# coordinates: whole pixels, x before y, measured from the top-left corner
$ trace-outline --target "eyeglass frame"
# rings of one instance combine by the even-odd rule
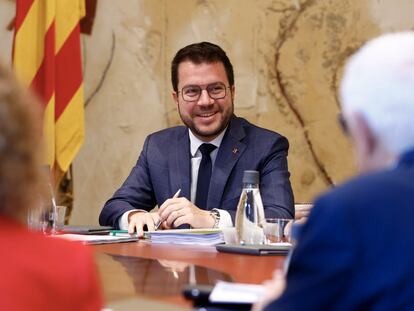
[[[203,90],[206,90],[208,95],[211,99],[217,100],[225,98],[227,95],[227,91],[225,90],[230,89],[231,91],[231,86],[226,86],[226,84],[222,82],[218,81],[220,82],[215,82],[208,84],[200,85],[192,84],[184,86],[181,90],[182,91],[177,91],[177,95],[181,93],[181,98],[186,102],[195,102],[199,100],[201,96]],[[199,94],[197,98],[198,99],[190,100],[186,100],[184,97],[183,90],[188,87],[198,87],[200,90]],[[218,84],[224,86],[224,96],[220,97],[212,97],[208,89],[209,86],[213,86]]]

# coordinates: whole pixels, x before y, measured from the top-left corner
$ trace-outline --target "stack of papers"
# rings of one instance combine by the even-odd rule
[[[174,229],[170,230],[149,231],[144,233],[144,238],[149,239],[152,243],[169,244],[197,245],[214,245],[224,243],[224,240],[222,232],[220,229]]]
[[[265,287],[262,285],[251,284],[235,283],[231,283],[222,281],[218,281],[209,297],[210,302],[217,303],[231,303],[248,304],[252,304],[256,302],[264,295],[265,291]]]
[[[127,235],[129,236],[124,236],[102,235],[91,235],[71,234],[63,234],[59,235],[55,235],[51,237],[61,238],[74,241],[79,241],[84,243],[85,244],[103,244],[118,243],[136,241],[137,241],[139,237]]]

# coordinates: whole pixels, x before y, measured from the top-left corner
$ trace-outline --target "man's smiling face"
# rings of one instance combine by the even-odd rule
[[[228,80],[224,66],[221,62],[205,63],[196,64],[190,61],[184,61],[179,64],[178,69],[178,88],[179,92],[173,92],[173,96],[178,108],[181,119],[186,126],[200,139],[204,141],[210,141],[219,135],[227,126],[233,114],[234,106],[233,107],[234,86],[229,86]],[[197,101],[185,101],[182,96],[182,88],[188,86],[199,86],[203,89],[199,98]],[[211,98],[205,88],[213,83],[223,83],[226,87],[226,94],[224,98],[218,99]]]

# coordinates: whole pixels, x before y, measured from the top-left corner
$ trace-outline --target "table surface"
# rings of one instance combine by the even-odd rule
[[[182,287],[188,284],[202,284],[213,285],[219,280],[259,284],[265,280],[271,278],[272,272],[277,268],[282,268],[285,256],[259,256],[223,253],[216,252],[215,247],[207,246],[167,245],[153,244],[143,241],[136,242],[98,245],[93,246],[96,256],[97,264],[101,279],[106,303],[110,303],[131,298],[141,298],[165,302],[187,307],[191,307],[191,302],[185,300],[182,294]]]

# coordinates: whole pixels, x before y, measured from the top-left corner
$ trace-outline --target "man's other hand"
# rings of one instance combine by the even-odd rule
[[[128,215],[128,231],[131,235],[132,234],[136,231],[138,237],[142,237],[144,233],[143,229],[146,224],[147,227],[149,232],[155,230],[155,225],[159,220],[159,218],[158,213],[154,212],[150,212],[136,211],[137,212],[133,212]]]
[[[301,224],[305,223],[307,220],[309,216],[311,210],[313,206],[313,204],[307,203],[298,203],[296,204],[295,205],[295,222]]]

